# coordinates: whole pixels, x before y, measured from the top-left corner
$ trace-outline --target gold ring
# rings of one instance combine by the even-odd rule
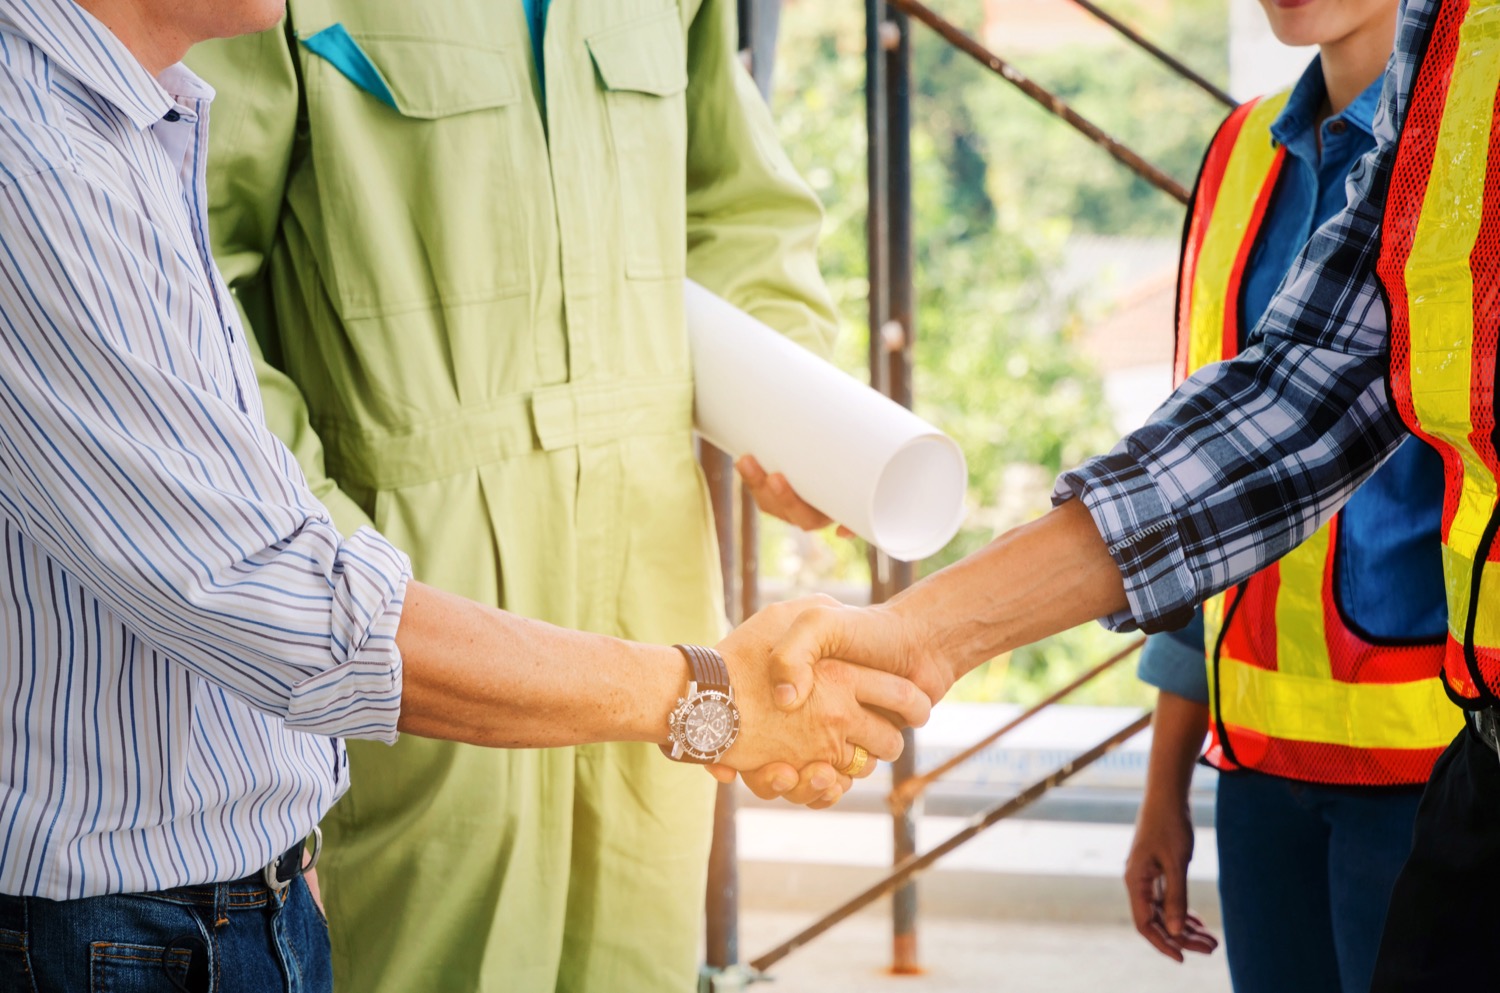
[[[864,770],[869,758],[869,753],[863,746],[854,745],[854,757],[848,765],[838,770],[840,774],[855,778]]]

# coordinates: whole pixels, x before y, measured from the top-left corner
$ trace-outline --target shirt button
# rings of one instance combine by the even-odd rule
[[[1328,128],[1329,133],[1335,135],[1343,135],[1347,130],[1347,122],[1341,119],[1337,119],[1329,123]]]
[[[168,111],[163,118],[166,122],[175,123],[181,120],[181,115],[177,110],[173,109]]]

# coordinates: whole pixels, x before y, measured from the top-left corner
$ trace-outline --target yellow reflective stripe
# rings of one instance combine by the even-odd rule
[[[1249,728],[1275,738],[1365,748],[1418,749],[1446,747],[1463,724],[1462,713],[1450,702],[1439,678],[1403,683],[1352,683],[1267,670],[1227,657],[1220,662],[1222,717],[1227,725]]]
[[[1204,626],[1204,644],[1206,661],[1209,701],[1215,700],[1215,676],[1214,654],[1222,630],[1226,607],[1226,595],[1222,593],[1210,597],[1202,603]]]
[[[1479,541],[1493,509],[1496,481],[1470,444],[1474,290],[1469,260],[1482,222],[1492,113],[1500,76],[1500,3],[1474,3],[1462,26],[1423,206],[1405,272],[1410,323],[1412,405],[1423,430],[1455,447],[1463,461],[1464,479],[1443,557],[1451,627],[1461,641],[1468,610],[1470,574]]]
[[[1470,596],[1471,571],[1473,566],[1473,556],[1458,553],[1445,543],[1442,547],[1442,559],[1448,615],[1448,629],[1453,639],[1460,645],[1464,643]]]
[[[1260,192],[1278,154],[1270,138],[1270,127],[1288,99],[1289,91],[1264,98],[1248,113],[1235,141],[1199,250],[1191,299],[1188,375],[1223,358],[1225,316],[1229,286],[1238,254],[1249,229]]]
[[[1464,643],[1470,600],[1473,558],[1445,544],[1442,550],[1444,574],[1448,589],[1448,628],[1454,640],[1460,644]],[[1477,646],[1493,648],[1500,647],[1500,610],[1481,608],[1476,615],[1474,639]],[[1500,605],[1500,567],[1492,566],[1485,570],[1481,578],[1480,604]]]
[[[1325,565],[1330,546],[1330,530],[1326,525],[1279,561],[1279,582],[1275,610],[1277,633],[1277,670],[1283,673],[1327,680],[1332,678],[1332,668],[1327,647],[1323,593]]]
[[[1500,647],[1500,567],[1493,564],[1485,569],[1481,577],[1480,600],[1481,607],[1475,618],[1474,639],[1476,646],[1494,649]],[[1466,584],[1463,619],[1467,619],[1467,596],[1468,588]],[[1458,640],[1462,643],[1461,633]]]

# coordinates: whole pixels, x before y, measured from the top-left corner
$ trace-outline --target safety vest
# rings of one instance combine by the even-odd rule
[[[1209,762],[1223,769],[1248,768],[1296,780],[1349,785],[1392,785],[1425,782],[1435,760],[1462,724],[1459,715],[1446,698],[1439,675],[1443,658],[1442,642],[1378,644],[1355,631],[1342,614],[1334,588],[1340,520],[1336,518],[1279,561],[1203,605],[1212,720]],[[1285,105],[1290,91],[1243,104],[1225,121],[1206,155],[1186,233],[1179,279],[1176,374],[1179,381],[1206,365],[1237,355],[1244,337],[1242,281],[1273,199],[1287,153],[1271,138],[1271,126]]]
[[[1446,685],[1455,699],[1468,708],[1500,704],[1500,577],[1496,569],[1497,467],[1495,395],[1497,334],[1500,329],[1500,131],[1495,125],[1500,72],[1500,4],[1444,0],[1436,17],[1433,33],[1417,75],[1388,187],[1377,272],[1388,298],[1391,333],[1391,386],[1393,401],[1408,426],[1441,453],[1445,469],[1445,497],[1441,529],[1449,622],[1444,671]]]

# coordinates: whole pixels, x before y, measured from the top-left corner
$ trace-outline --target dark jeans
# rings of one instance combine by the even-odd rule
[[[1237,772],[1220,775],[1216,819],[1225,946],[1235,993],[1367,993],[1393,885],[1409,852],[1421,790],[1321,786],[1250,772]]]
[[[0,895],[0,991],[8,993],[331,993],[332,979],[327,928],[300,876],[281,898],[253,880],[188,887],[147,894],[113,895],[66,901]]]
[[[1413,850],[1394,891],[1372,989],[1373,993],[1407,993],[1411,991],[1487,991],[1500,989],[1500,818],[1500,758],[1467,727],[1441,756],[1434,769],[1418,813]]]

